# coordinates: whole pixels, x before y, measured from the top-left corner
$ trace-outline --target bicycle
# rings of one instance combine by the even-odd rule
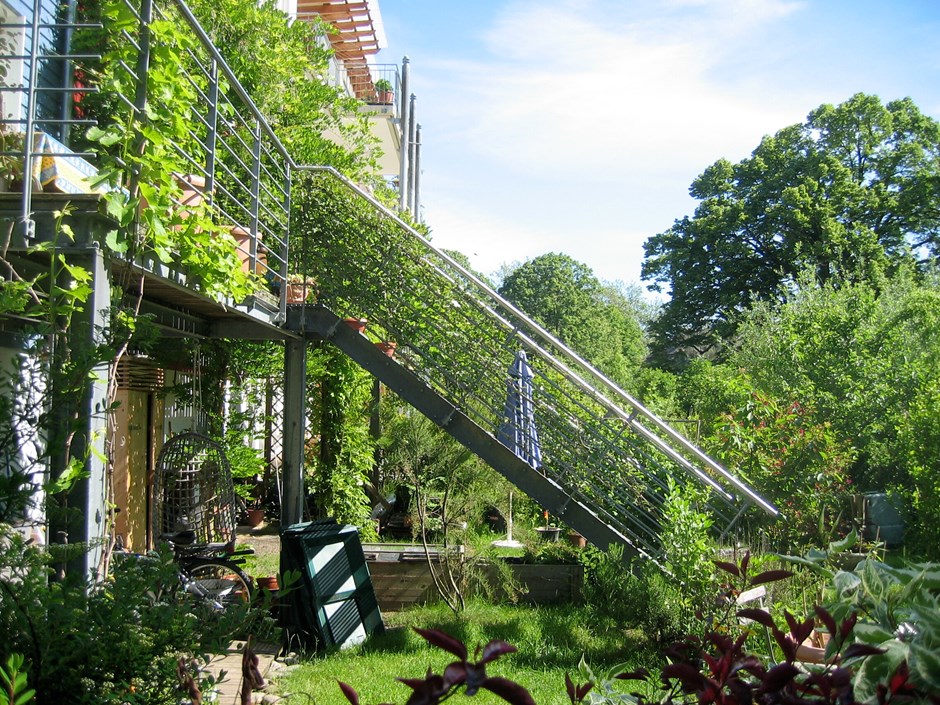
[[[216,610],[223,610],[232,605],[250,603],[253,591],[252,579],[240,568],[241,560],[235,557],[251,553],[252,549],[234,550],[231,543],[194,544],[196,534],[192,531],[180,531],[161,535],[160,539],[169,543],[173,549],[174,557],[178,567],[181,584],[184,590],[206,602]]]
[[[252,549],[233,550],[233,543],[195,544],[196,533],[190,530],[161,534],[159,540],[171,547],[178,579],[178,588],[215,611],[223,611],[235,605],[248,605],[251,601],[254,590],[252,580],[242,569],[240,556],[253,553]],[[135,559],[154,560],[153,554],[147,555],[126,553],[118,546],[116,555],[124,555]]]

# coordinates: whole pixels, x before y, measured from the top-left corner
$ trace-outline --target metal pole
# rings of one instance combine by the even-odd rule
[[[216,151],[218,135],[218,106],[220,93],[219,88],[219,63],[213,59],[211,63],[209,93],[208,91],[209,111],[207,118],[207,131],[205,143],[206,158],[205,191],[204,197],[209,205],[212,205],[215,188],[215,177]]]
[[[305,406],[306,382],[306,360],[307,340],[289,340],[285,344],[284,396],[283,443],[283,487],[281,507],[281,526],[286,527],[300,522],[303,514],[304,486],[304,444],[306,411]]]
[[[399,211],[404,211],[407,206],[407,196],[406,189],[409,160],[408,128],[410,107],[408,97],[408,93],[410,81],[410,60],[406,55],[402,60],[402,75],[400,93],[400,114],[399,123],[401,135],[399,181]]]
[[[421,124],[416,125],[416,139],[414,149],[415,158],[413,166],[414,202],[414,208],[413,217],[415,221],[419,223],[423,220],[421,216],[420,207],[420,182],[421,160]]]
[[[31,37],[29,53],[29,73],[26,94],[26,110],[24,130],[23,161],[23,184],[21,198],[21,208],[18,225],[18,234],[27,240],[32,239],[35,233],[35,223],[32,219],[32,207],[31,203],[32,189],[33,156],[35,127],[36,97],[38,75],[39,33],[41,5],[41,0],[34,0],[31,27]]]
[[[407,191],[407,209],[414,214],[414,189],[415,183],[414,179],[415,161],[416,125],[415,116],[415,95],[411,94],[409,102],[408,143],[409,147],[408,154]]]
[[[262,145],[261,138],[262,132],[260,120],[256,119],[253,132],[254,138],[252,152],[251,195],[251,201],[249,231],[250,243],[249,272],[257,272],[257,267],[259,236],[260,190]],[[286,293],[286,287],[282,287],[282,294]]]

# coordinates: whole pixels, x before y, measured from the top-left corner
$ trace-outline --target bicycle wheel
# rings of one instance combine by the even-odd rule
[[[223,559],[206,559],[185,562],[181,567],[185,579],[184,583],[187,591],[205,600],[218,609],[223,609],[231,605],[247,604],[251,598],[252,588],[250,579],[239,566]]]

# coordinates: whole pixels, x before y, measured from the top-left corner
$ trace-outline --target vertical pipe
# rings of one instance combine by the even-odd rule
[[[35,233],[35,222],[31,219],[32,211],[31,201],[32,193],[33,153],[34,146],[35,122],[38,68],[40,14],[42,5],[41,0],[34,0],[31,22],[31,34],[30,47],[28,51],[29,73],[27,80],[23,154],[23,184],[21,198],[21,208],[17,225],[18,234],[28,240],[33,238]]]
[[[408,97],[408,93],[410,85],[410,60],[406,55],[402,60],[402,76],[400,94],[400,115],[399,122],[401,143],[400,148],[399,193],[399,210],[404,211],[407,206],[407,177],[409,161],[409,149],[408,130],[410,107]]]
[[[207,132],[204,147],[206,152],[205,199],[207,204],[212,205],[215,189],[215,170],[217,139],[219,88],[219,66],[217,60],[212,59],[210,73],[210,83],[208,92],[209,110],[207,117]]]
[[[67,148],[70,144],[70,122],[73,110],[74,96],[71,90],[74,86],[73,63],[72,59],[64,59],[62,80],[64,89],[60,109],[60,117],[62,121],[62,127],[59,134],[59,139]],[[63,31],[61,48],[64,55],[69,55],[71,51],[72,38],[74,34],[74,25],[77,20],[77,0],[68,0],[65,9],[65,18],[66,26]]]
[[[420,184],[421,162],[421,125],[417,123],[416,130],[416,137],[414,151],[415,157],[413,165],[414,203],[414,211],[413,216],[415,221],[419,223],[422,222],[420,210]]]
[[[252,157],[251,192],[249,233],[250,241],[249,272],[257,272],[257,263],[259,240],[260,185],[262,144],[261,139],[261,121],[255,118],[254,127]],[[286,291],[286,287],[282,287],[282,296]]]
[[[415,113],[415,95],[411,94],[409,102],[408,143],[409,147],[408,154],[407,189],[407,208],[414,216],[414,191],[415,181],[414,177],[415,163],[416,126]]]
[[[280,235],[282,239],[279,249],[280,255],[280,260],[277,264],[280,277],[280,288],[281,294],[279,302],[279,322],[286,322],[286,282],[288,274],[288,259],[290,255],[289,245],[292,179],[292,172],[289,165],[285,169],[284,192],[284,207],[285,221]],[[307,263],[303,263],[303,272],[309,271]],[[301,332],[305,328],[305,317],[301,325]],[[302,237],[309,237],[306,233]]]
[[[304,447],[305,425],[306,365],[306,353],[307,341],[303,338],[299,340],[288,340],[285,344],[283,453],[283,488],[280,520],[282,528],[301,522],[302,517],[304,489]]]

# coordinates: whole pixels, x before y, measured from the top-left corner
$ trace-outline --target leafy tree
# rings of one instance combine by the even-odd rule
[[[840,287],[804,285],[784,307],[758,306],[744,318],[740,331],[740,347],[730,358],[730,368],[744,370],[760,391],[777,399],[794,398],[814,407],[816,423],[829,422],[837,435],[857,448],[859,455],[850,472],[861,491],[895,489],[909,501],[915,534],[924,537],[932,535],[937,524],[935,459],[940,456],[936,426],[936,390],[940,385],[940,284],[934,276],[921,283],[903,274],[884,284],[879,295],[870,284],[860,283]],[[936,548],[936,542],[924,541],[924,546]]]
[[[750,157],[736,164],[720,158],[692,183],[690,193],[700,201],[693,217],[685,217],[646,242],[643,275],[657,292],[667,288],[672,296],[653,329],[659,350],[675,354],[677,348],[701,354],[734,333],[738,316],[755,301],[782,301],[800,272],[810,268],[818,284],[860,281],[875,282],[904,263],[934,261],[940,253],[940,124],[922,114],[909,98],[882,105],[878,97],[858,94],[838,106],[823,105],[810,113],[805,123],[789,126],[764,139]]]
[[[636,375],[646,356],[644,336],[634,307],[626,296],[614,286],[601,283],[587,266],[564,254],[550,253],[535,258],[513,270],[503,281],[498,292],[531,316],[553,334],[626,389],[636,389]]]

